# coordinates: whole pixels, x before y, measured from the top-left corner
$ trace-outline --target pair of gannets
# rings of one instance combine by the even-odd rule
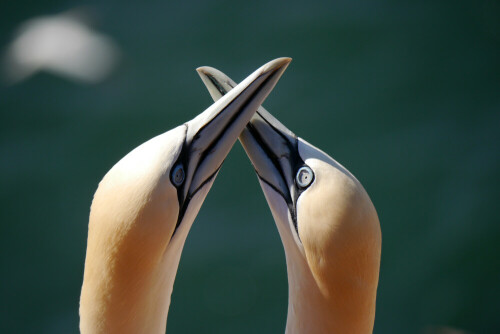
[[[360,183],[351,173],[323,152],[295,135],[260,106],[289,64],[291,58],[279,58],[264,65],[238,85],[221,72],[209,67],[199,68],[198,72],[216,102],[194,119],[142,144],[119,161],[104,177],[95,193],[90,215],[86,262],[80,304],[80,329],[82,333],[164,333],[173,285],[184,243],[191,226],[227,154],[238,136],[252,162],[278,228],[285,250],[288,274],[289,300],[286,333],[371,333],[373,329],[381,247],[380,225],[373,204]]]

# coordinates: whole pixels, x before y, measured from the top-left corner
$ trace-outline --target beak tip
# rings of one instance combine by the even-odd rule
[[[284,71],[292,60],[292,58],[288,57],[280,57],[269,62],[263,66],[260,70],[261,74],[272,72],[280,70]],[[218,70],[212,67],[208,66],[201,66],[195,69],[200,76],[215,76],[220,73],[222,74],[221,77],[225,76]]]
[[[273,60],[266,64],[262,70],[263,73],[274,71],[281,69],[284,71],[292,60],[292,58],[288,57],[282,57]]]
[[[207,74],[212,68],[208,66],[201,66],[197,68],[196,67],[196,71],[200,74]]]
[[[280,57],[282,58],[277,58],[277,60],[279,60],[283,62],[288,64],[289,63],[294,59],[290,57]]]
[[[222,81],[225,75],[223,73],[216,69],[212,67],[208,66],[201,66],[200,68],[199,66],[196,70],[199,76],[204,80],[206,80],[203,78],[209,77],[213,77],[217,78]]]

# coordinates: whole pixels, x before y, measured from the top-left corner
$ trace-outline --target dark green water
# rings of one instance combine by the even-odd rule
[[[500,4],[496,1],[455,2],[437,1],[356,1],[316,2],[282,1],[144,2],[101,1],[90,4],[97,16],[96,29],[112,37],[123,52],[120,64],[111,77],[97,85],[80,85],[43,73],[15,86],[0,85],[0,333],[76,333],[78,329],[78,305],[85,253],[88,216],[92,196],[103,174],[120,158],[140,143],[195,116],[212,103],[194,68],[209,64],[240,80],[267,61],[283,55],[295,58],[264,106],[296,133],[325,151],[353,172],[367,189],[379,213],[383,234],[382,262],[374,333],[428,333],[431,326],[448,326],[478,333],[492,333],[500,331],[500,222],[498,210],[500,194]],[[252,169],[239,143],[231,152],[188,237],[177,276],[168,322],[168,333],[283,333],[286,318],[287,286],[284,253],[271,216]],[[0,47],[3,51],[19,23],[35,16],[57,13],[86,3],[71,1],[5,2],[0,5]]]

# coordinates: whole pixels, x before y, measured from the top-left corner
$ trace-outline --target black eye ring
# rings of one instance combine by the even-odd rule
[[[307,166],[302,166],[298,171],[296,175],[296,181],[299,186],[299,187],[304,188],[308,187],[310,185],[314,178],[314,173],[311,168]]]
[[[178,164],[173,170],[171,175],[171,179],[174,185],[177,186],[181,186],[185,179],[185,173],[182,164]]]

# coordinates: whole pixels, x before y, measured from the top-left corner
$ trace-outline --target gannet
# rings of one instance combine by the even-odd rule
[[[289,297],[286,334],[347,333],[351,334],[372,333],[374,324],[376,293],[378,283],[381,251],[381,231],[378,217],[373,204],[360,182],[344,167],[325,153],[294,134],[261,106],[239,138],[253,165],[276,224],[285,250],[289,290]],[[213,99],[217,100],[237,85],[222,72],[210,67],[202,67],[197,70]]]
[[[225,96],[192,120],[184,124],[153,138],[134,149],[111,168],[101,181],[93,199],[90,213],[86,259],[80,303],[80,329],[82,334],[95,333],[164,333],[173,285],[184,243],[191,226],[226,156],[242,130],[258,107],[270,92],[290,62],[291,58],[280,58],[266,64],[257,70]]]

